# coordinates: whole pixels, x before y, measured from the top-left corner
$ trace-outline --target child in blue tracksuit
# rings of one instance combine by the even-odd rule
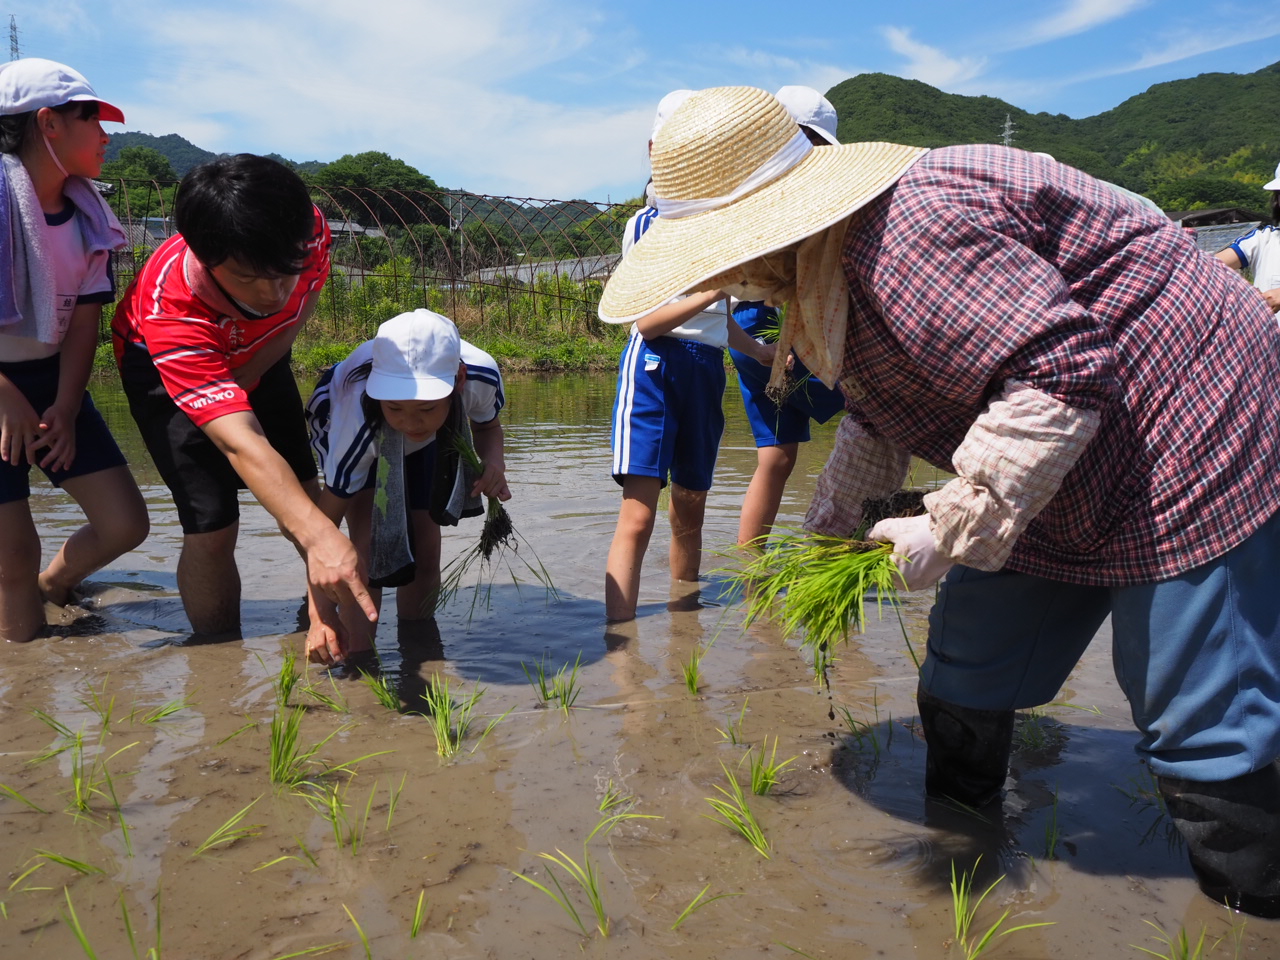
[[[612,434],[613,476],[622,487],[623,500],[606,567],[606,617],[613,622],[635,617],[643,557],[652,534],[660,490],[670,477],[671,579],[697,581],[700,566],[703,517],[723,427],[724,349],[730,345],[766,364],[772,362],[773,349],[747,336],[733,319],[725,296],[717,290],[675,299],[635,324],[621,358]],[[624,235],[622,252],[625,257],[658,215],[656,197],[630,219]],[[673,112],[691,92],[675,91],[660,102],[650,141]]]
[[[767,539],[777,515],[786,483],[796,464],[799,443],[810,440],[810,419],[824,424],[844,408],[844,399],[838,390],[824,386],[797,359],[792,362],[791,374],[795,389],[779,404],[765,394],[771,371],[744,352],[729,350],[737,371],[741,395],[757,447],[757,466],[744,497],[737,540],[740,546]],[[777,97],[815,145],[836,144],[837,115],[833,106],[817,91],[805,86],[788,86],[778,90]],[[760,302],[742,302],[734,310],[734,317],[748,335],[755,338],[778,329],[778,311]]]

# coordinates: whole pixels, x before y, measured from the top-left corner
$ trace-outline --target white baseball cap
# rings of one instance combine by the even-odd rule
[[[798,85],[780,87],[775,95],[798,124],[814,131],[831,145],[838,145],[840,141],[836,137],[838,118],[834,106],[818,91],[810,87]]]
[[[23,58],[0,64],[0,116],[20,115],[46,107],[56,107],[75,101],[91,101],[99,103],[99,120],[124,123],[126,118],[120,109],[98,97],[86,78],[68,66],[49,60],[38,58]]]
[[[366,395],[375,400],[436,400],[447,396],[453,391],[461,360],[461,339],[456,326],[450,319],[422,308],[401,314],[383,323],[372,342],[372,369],[366,383]]]
[[[1268,183],[1264,185],[1263,189],[1268,190],[1280,190],[1280,165],[1278,163],[1274,179]]]
[[[674,113],[695,91],[687,89],[679,89],[669,93],[660,100],[654,119],[650,137],[650,143],[654,140],[665,123]]]

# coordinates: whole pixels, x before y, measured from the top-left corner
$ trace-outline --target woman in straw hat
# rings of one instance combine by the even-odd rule
[[[1209,259],[1171,222],[1072,168],[1017,150],[985,145],[926,150],[880,142],[813,148],[773,96],[751,88],[719,88],[694,95],[674,114],[654,143],[652,161],[659,218],[607,285],[600,310],[609,322],[634,321],[674,294],[713,288],[772,302],[790,301],[777,356],[790,346],[827,385],[840,384],[850,407],[806,525],[846,536],[859,524],[861,500],[897,489],[911,453],[957,475],[925,500],[926,516],[878,523],[871,536],[893,543],[909,588],[928,587],[943,576],[917,695],[927,743],[926,792],[976,807],[997,799],[1005,781],[1014,710],[1050,702],[1105,617],[1112,616],[1116,670],[1169,811],[1182,831],[1202,890],[1256,915],[1280,915],[1280,598],[1270,581],[1280,559],[1279,439],[1271,421],[1280,395],[1280,354],[1271,313],[1248,286]]]

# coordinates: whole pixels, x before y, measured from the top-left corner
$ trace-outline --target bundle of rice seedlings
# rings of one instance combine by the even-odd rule
[[[479,560],[488,568],[500,561],[505,563],[514,583],[519,584],[522,579],[511,565],[510,555],[517,554],[524,571],[543,586],[549,599],[558,599],[558,594],[545,567],[530,544],[515,529],[505,505],[496,497],[486,497],[487,503],[480,538],[474,546],[451,561],[442,573],[441,584],[437,600],[437,608],[441,607],[458,592],[469,572]],[[468,470],[476,476],[483,474],[484,466],[468,436],[460,433],[455,438],[455,446]],[[490,577],[481,591],[479,583],[472,602],[472,613],[482,593],[487,602],[494,580]],[[519,552],[522,545],[534,559],[532,563]]]
[[[892,545],[776,530],[767,548],[749,558],[739,571],[731,573],[728,580],[742,588],[746,599],[745,627],[764,617],[774,617],[787,634],[805,634],[801,647],[811,653],[817,677],[822,681],[833,658],[836,644],[865,629],[865,601],[874,589],[878,610],[883,602],[893,602],[904,581],[892,558]]]

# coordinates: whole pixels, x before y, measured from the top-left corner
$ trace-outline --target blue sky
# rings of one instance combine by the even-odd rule
[[[1102,112],[1159,82],[1210,72],[1251,72],[1280,59],[1280,3],[1206,0],[970,0],[907,0],[894,4],[820,0],[763,3],[752,0],[612,0],[608,4],[550,0],[10,0],[6,10],[17,17],[22,53],[71,63],[129,117],[124,129],[177,134],[213,151],[276,152],[296,160],[324,160],[375,148],[399,157],[448,187],[519,196],[621,200],[638,194],[647,175],[646,141],[656,101],[671,89],[745,83],[770,89],[801,82],[823,90],[859,72],[881,72],[922,80],[951,93],[994,95],[1025,109],[1082,117]]]

